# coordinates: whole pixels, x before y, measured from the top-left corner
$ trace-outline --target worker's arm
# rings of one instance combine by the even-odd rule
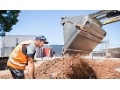
[[[34,59],[30,57],[28,57],[28,65],[29,75],[30,79],[35,79],[34,72],[35,70]]]
[[[34,44],[29,44],[31,45],[27,46],[27,51],[26,49],[27,53],[28,54],[26,54],[28,58],[28,65],[29,75],[31,79],[35,79],[34,73],[35,69],[34,61],[34,57],[36,50],[35,51],[36,48]]]

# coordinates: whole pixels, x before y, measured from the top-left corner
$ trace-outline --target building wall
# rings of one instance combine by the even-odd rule
[[[34,40],[35,39],[35,35],[7,35],[4,37],[2,37],[2,42],[1,53],[1,57],[4,57],[9,56],[9,55],[16,46],[16,44],[22,42],[23,41],[30,40]]]
[[[1,55],[2,57],[6,57],[9,56],[12,51],[16,46],[16,44],[26,40],[34,40],[35,39],[35,35],[7,35],[4,37],[2,37],[2,42]],[[48,47],[52,48],[55,52],[55,56],[61,56],[62,54],[62,49],[63,45],[47,45],[43,47]],[[42,57],[41,52],[42,54],[41,49],[37,48],[36,53],[36,57],[38,57],[38,58]]]
[[[19,43],[26,40],[34,40],[35,39],[35,35],[7,35],[4,37],[2,37],[2,46],[5,47],[15,47],[18,40],[18,44]]]
[[[50,45],[50,47],[52,47],[55,52],[55,56],[62,56],[62,51],[63,45]]]

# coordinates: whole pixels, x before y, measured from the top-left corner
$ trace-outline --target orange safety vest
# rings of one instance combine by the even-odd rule
[[[31,40],[27,41],[26,41],[19,44],[12,52],[9,57],[7,64],[7,66],[17,69],[24,70],[27,63],[27,57],[24,53],[23,55],[22,48],[22,46],[25,44],[31,44],[35,42]]]

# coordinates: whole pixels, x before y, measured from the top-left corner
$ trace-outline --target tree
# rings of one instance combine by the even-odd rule
[[[20,12],[22,11],[19,10],[0,10],[0,35],[1,37],[5,36],[5,32],[10,32],[12,29],[12,27],[14,24],[15,26],[18,21],[17,17],[18,17]]]

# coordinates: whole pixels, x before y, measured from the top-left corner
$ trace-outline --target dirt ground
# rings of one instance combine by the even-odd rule
[[[53,60],[49,60],[41,63],[37,63],[36,65],[35,74],[36,79],[120,79],[120,72],[116,71],[115,68],[120,68],[120,61],[118,60],[102,60],[102,61],[86,59],[79,56],[74,56],[76,57],[70,57],[58,58]],[[7,70],[3,72],[5,73],[4,74],[0,74],[0,78],[3,79],[7,79],[8,77],[8,79],[12,78],[9,71]],[[28,72],[26,69],[25,74],[25,78],[28,79],[29,77]]]

